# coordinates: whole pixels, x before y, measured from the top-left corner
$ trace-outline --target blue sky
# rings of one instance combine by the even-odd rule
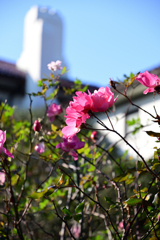
[[[78,0],[29,0],[25,1],[21,0],[0,0],[0,59],[12,62],[16,62],[21,55],[23,43],[23,26],[25,14],[33,5],[46,6],[56,9],[61,16],[64,22],[64,37],[63,41],[64,57],[68,63],[69,73],[68,77],[73,80],[77,77],[85,83],[100,86],[106,86],[111,78],[115,80],[123,77],[123,74],[129,74],[131,71],[135,73],[140,71],[149,70],[160,65],[160,12],[160,0],[129,0]]]

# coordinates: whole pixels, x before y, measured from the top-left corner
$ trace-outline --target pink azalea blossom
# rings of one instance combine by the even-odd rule
[[[6,140],[6,131],[2,132],[4,131],[0,130],[0,153],[2,153],[2,152],[6,154],[8,156],[14,159],[14,156],[5,148],[3,146]]]
[[[41,125],[38,120],[35,120],[33,127],[33,130],[39,132],[41,128]]]
[[[0,185],[2,186],[5,182],[5,172],[6,171],[2,170],[0,172]]]
[[[93,131],[90,137],[93,141],[95,141],[97,137],[97,131]]]
[[[86,120],[90,118],[89,111],[96,112],[103,112],[113,105],[117,98],[115,99],[114,100],[114,95],[111,91],[109,87],[103,88],[105,87],[101,87],[98,91],[96,89],[92,95],[89,91],[89,94],[88,94],[84,92],[76,92],[76,96],[73,97],[73,101],[70,102],[69,107],[67,107],[66,112],[66,122],[67,126],[62,129],[62,134],[63,132],[64,137],[71,137],[80,131],[80,129],[81,125],[86,123]]]
[[[75,126],[74,124],[72,125],[66,126],[62,129],[62,133],[65,138],[69,138],[73,136],[79,132],[80,130],[80,128]]]
[[[56,115],[58,115],[62,113],[62,109],[61,106],[54,103],[52,105],[48,107],[47,114],[47,115],[52,123],[52,121],[54,121]]]
[[[61,70],[62,69],[61,65],[61,61],[57,60],[56,62],[53,61],[47,65],[49,70],[56,71],[57,70]]]
[[[159,87],[160,89],[160,81],[157,75],[149,73],[148,71],[143,72],[145,73],[141,73],[134,79],[138,81],[143,85],[147,87],[149,87],[142,93],[145,94],[146,94],[150,92],[154,92],[156,89],[154,88]]]
[[[85,93],[80,92],[76,92],[76,95],[78,96],[73,97],[73,101],[70,102],[70,105],[66,110],[67,115],[65,116],[66,118],[66,124],[69,126],[64,127],[62,131],[63,135],[66,137],[71,137],[76,134],[80,129],[80,125],[81,127],[82,123],[85,123],[88,118],[90,118],[89,114],[88,113],[90,109],[91,103],[91,99],[89,95]]]
[[[42,153],[45,151],[45,146],[43,142],[40,142],[42,143],[37,144],[34,149],[36,149],[34,150],[41,154]]]
[[[96,112],[105,112],[108,108],[112,107],[112,106],[117,99],[118,98],[114,99],[114,95],[111,91],[109,87],[103,88],[105,87],[101,87],[101,88],[98,89],[100,90],[95,90],[93,94],[92,94],[89,92],[92,102],[91,109],[91,111]]]
[[[70,155],[74,157],[74,160],[77,160],[78,159],[78,155],[75,150],[80,149],[84,147],[85,143],[81,141],[79,141],[79,138],[75,135],[71,137],[65,138],[64,136],[63,138],[63,142],[62,142],[58,144],[57,144],[56,148],[61,148],[63,151],[68,152],[69,152]]]
[[[79,224],[76,224],[71,227],[71,231],[73,235],[75,238],[79,238],[80,236],[81,228]]]

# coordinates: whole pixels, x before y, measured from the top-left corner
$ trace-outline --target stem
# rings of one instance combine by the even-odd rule
[[[7,173],[8,178],[10,191],[11,197],[13,203],[13,207],[15,212],[15,221],[14,225],[15,223],[15,228],[17,229],[17,233],[18,233],[20,239],[22,240],[24,239],[22,231],[21,225],[19,221],[18,205],[17,204],[13,191],[11,181],[11,174],[9,166],[8,167],[8,175]]]
[[[106,110],[106,114],[111,125],[113,130],[114,130],[113,124],[112,123]]]
[[[119,239],[121,239],[117,230],[111,220],[108,210],[105,209],[101,204],[101,203],[95,200],[88,195],[83,191],[81,190],[83,189],[79,188],[69,174],[63,170],[59,167],[60,170],[66,174],[73,183],[76,188],[88,198],[92,201],[98,205],[100,206],[98,207],[102,207],[101,208],[107,215],[110,223],[112,227],[117,235]]]
[[[148,171],[149,172],[160,181],[160,179],[158,175],[156,174],[151,170],[142,156],[128,141],[119,133],[115,130],[109,129],[103,122],[103,125],[102,126],[106,128],[106,130],[116,133],[122,140],[123,138],[123,140],[126,144],[130,146],[130,147],[142,160],[144,164]],[[99,124],[101,124],[100,121]]]
[[[119,90],[115,89],[115,91],[116,91],[120,94],[124,96],[129,102],[130,104],[136,107],[144,112],[148,114],[153,118],[156,119],[156,117],[155,117],[150,113],[145,110],[139,106],[133,103],[128,96],[120,92]]]

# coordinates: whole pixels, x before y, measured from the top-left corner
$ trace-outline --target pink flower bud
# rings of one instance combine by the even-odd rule
[[[35,120],[33,127],[33,130],[39,132],[41,128],[41,125],[38,120]]]
[[[93,131],[90,137],[93,141],[97,139],[97,131]]]

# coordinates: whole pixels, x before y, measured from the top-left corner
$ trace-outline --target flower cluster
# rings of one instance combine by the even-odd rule
[[[149,73],[148,71],[143,72],[145,73],[141,73],[134,79],[138,81],[143,85],[147,87],[147,89],[142,93],[144,94],[148,94],[146,93],[157,91],[159,94],[160,90],[160,81],[157,75]]]
[[[56,71],[57,70],[61,70],[62,69],[61,65],[61,61],[57,60],[56,62],[53,61],[47,65],[49,70]]]
[[[118,98],[114,99],[114,95],[111,91],[109,87],[103,88],[105,87],[101,87],[99,90],[95,90],[93,94],[92,95],[89,91],[88,93],[90,94],[80,92],[76,92],[77,97],[73,97],[73,101],[70,102],[70,105],[66,110],[67,115],[65,116],[66,118],[66,122],[67,126],[63,128],[62,132],[65,137],[72,137],[72,136],[80,131],[80,127],[84,122],[85,124],[86,120],[90,118],[89,111],[96,112],[104,112],[108,110],[113,104],[116,100]]]
[[[116,100],[118,98],[114,99],[114,95],[111,91],[109,87],[103,88],[105,87],[101,87],[99,90],[95,90],[93,94],[91,94],[88,90],[88,94],[84,92],[79,92],[81,91],[76,92],[76,96],[73,97],[73,101],[71,101],[69,106],[67,107],[66,112],[66,122],[67,126],[66,126],[62,129],[63,137],[63,143],[58,144],[57,147],[67,152],[70,152],[70,155],[74,156],[74,159],[77,160],[78,158],[77,153],[75,156],[75,152],[74,149],[79,149],[84,147],[84,143],[79,141],[78,137],[76,135],[80,130],[81,125],[86,123],[86,120],[90,118],[90,114],[88,113],[95,112],[104,112],[108,110],[113,104]]]
[[[48,107],[47,114],[48,117],[51,122],[54,121],[56,115],[58,115],[62,113],[62,109],[61,106],[54,103],[52,105]]]
[[[5,148],[3,146],[6,140],[6,131],[2,132],[4,131],[0,130],[0,153],[2,153],[2,152],[6,154],[7,156],[13,158],[14,160],[14,156]]]

